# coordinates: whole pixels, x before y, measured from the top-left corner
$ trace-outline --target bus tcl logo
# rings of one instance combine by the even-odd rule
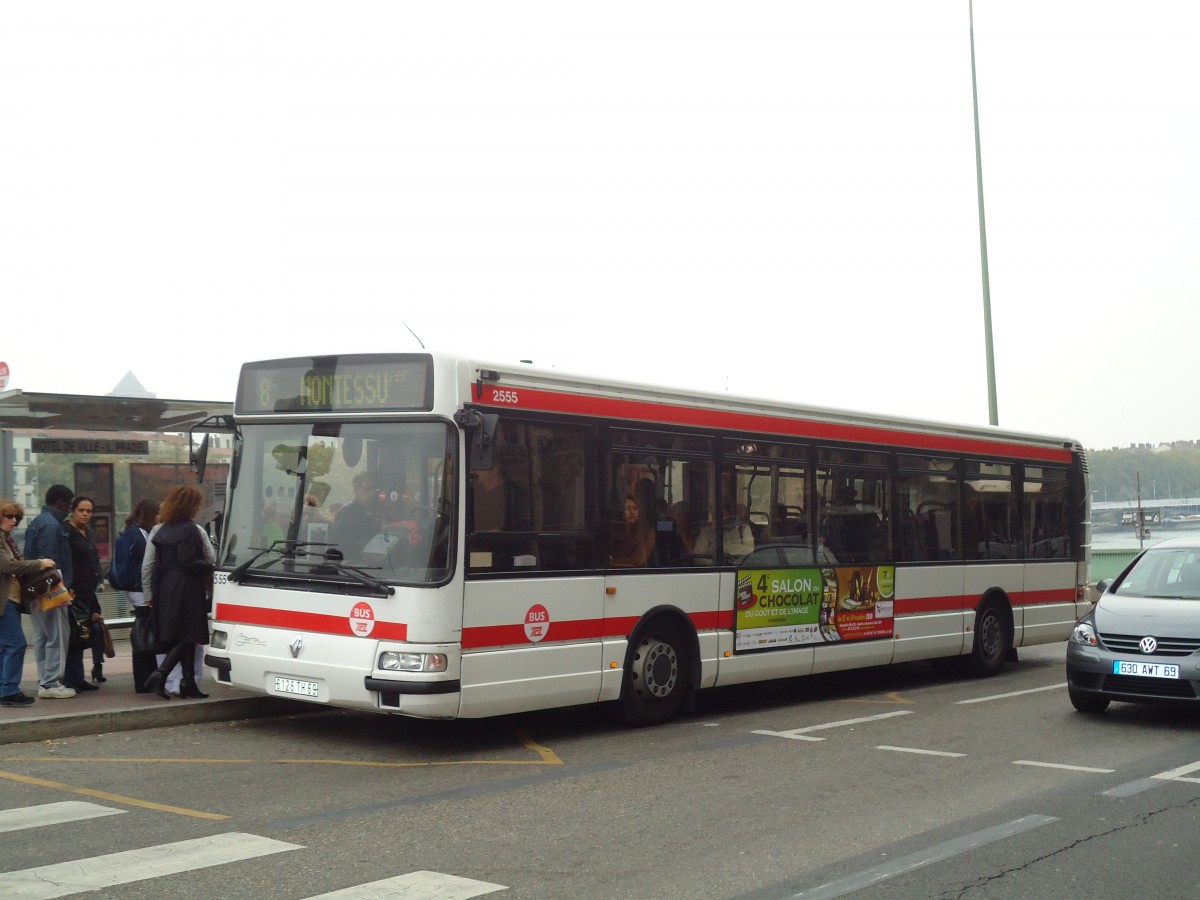
[[[535,604],[528,611],[525,618],[524,628],[527,639],[532,642],[538,642],[544,639],[548,633],[550,625],[550,618],[547,609],[540,604]]]

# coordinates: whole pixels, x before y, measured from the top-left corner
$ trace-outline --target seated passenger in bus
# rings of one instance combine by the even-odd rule
[[[632,495],[624,500],[622,520],[611,525],[609,531],[609,566],[615,568],[640,568],[651,565],[655,546],[655,532],[647,522],[638,502]]]
[[[746,507],[742,504],[737,504],[732,514],[723,518],[721,528],[722,542],[722,564],[734,564],[754,550],[755,542]],[[716,557],[716,530],[713,523],[708,523],[699,530],[694,545],[692,553],[702,561],[714,561]]]

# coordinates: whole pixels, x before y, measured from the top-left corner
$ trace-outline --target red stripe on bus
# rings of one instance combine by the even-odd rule
[[[220,622],[253,625],[319,633],[354,636],[351,630],[349,617],[324,614],[217,603],[215,619]],[[407,639],[407,624],[376,620],[368,637],[402,641]]]
[[[1069,463],[1073,457],[1069,450],[963,436],[919,433],[900,429],[815,421],[803,419],[654,403],[643,401],[572,394],[522,387],[505,392],[506,403],[490,398],[486,389],[475,399],[478,403],[506,408],[523,409],[723,429],[770,433],[787,436],[854,442],[947,452],[1013,456],[1028,459]]]
[[[979,602],[979,597],[971,596],[928,597],[903,599],[895,602],[896,614],[902,615],[969,610],[975,609]],[[1009,594],[1010,603],[1016,607],[1053,603],[1073,602],[1076,593],[1072,588],[1016,592]]]
[[[542,641],[554,642],[577,640],[593,640],[628,637],[641,620],[639,615],[619,618],[551,621]],[[532,643],[526,634],[524,623],[463,628],[462,649],[467,650]],[[733,611],[711,611],[689,614],[690,619],[697,630],[731,629],[733,625]]]

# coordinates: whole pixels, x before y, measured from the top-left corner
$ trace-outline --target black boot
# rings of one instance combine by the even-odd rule
[[[107,679],[103,674],[102,664],[97,663],[92,666],[92,678],[93,682],[102,683],[107,681]]]
[[[183,699],[204,699],[209,697],[209,694],[200,691],[193,677],[181,678],[179,696]]]
[[[156,693],[161,698],[167,700],[171,700],[171,695],[167,692],[163,686],[166,676],[164,672],[160,669],[155,670],[147,679],[144,685],[144,691],[148,693]]]
[[[153,692],[163,699],[170,700],[171,696],[165,689],[163,685],[168,675],[181,658],[184,645],[176,643],[166,655],[163,661],[159,666],[147,679],[144,685],[146,692]],[[190,651],[191,645],[187,645]]]
[[[195,645],[186,645],[185,651],[180,660],[181,672],[181,678],[179,695],[181,699],[203,699],[208,697],[209,695],[200,691],[195,681],[194,676]]]

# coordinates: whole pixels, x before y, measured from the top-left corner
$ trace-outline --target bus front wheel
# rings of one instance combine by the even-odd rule
[[[690,685],[687,644],[679,627],[665,620],[651,623],[636,635],[628,651],[621,694],[615,705],[618,719],[629,726],[644,726],[662,724],[674,718],[682,708]]]
[[[976,616],[973,646],[969,666],[972,674],[978,677],[990,677],[998,674],[1007,660],[1012,646],[1012,634],[1011,621],[1006,615],[1002,604],[995,600],[988,600],[981,605]]]

